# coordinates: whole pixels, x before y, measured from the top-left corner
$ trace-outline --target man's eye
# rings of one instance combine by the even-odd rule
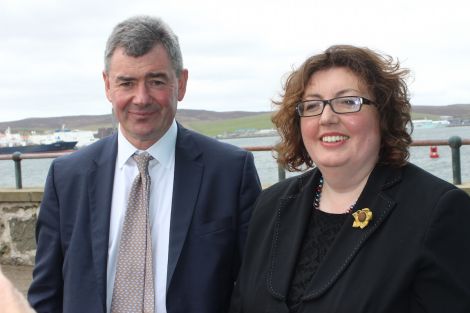
[[[160,86],[165,84],[163,81],[159,80],[151,80],[150,83],[152,86]]]
[[[125,82],[120,82],[118,85],[121,87],[130,87],[134,84],[132,82],[128,81],[123,81]]]

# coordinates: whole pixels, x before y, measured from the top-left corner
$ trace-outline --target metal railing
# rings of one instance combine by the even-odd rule
[[[453,184],[459,185],[462,183],[461,176],[460,147],[463,145],[470,145],[470,139],[463,139],[458,136],[453,136],[446,140],[416,140],[412,142],[411,146],[450,146],[451,150],[452,162]],[[14,160],[15,172],[16,188],[21,190],[22,185],[21,160],[28,159],[41,159],[54,158],[72,153],[74,151],[68,151],[64,152],[47,153],[27,154],[22,154],[18,152],[7,155],[0,155],[0,160]],[[266,152],[274,150],[272,146],[244,146],[243,149],[254,152]],[[286,177],[286,171],[282,166],[278,165],[278,179],[283,181]]]
[[[0,160],[13,160],[15,168],[15,173],[16,189],[22,189],[22,174],[21,161],[25,159],[43,159],[54,158],[69,154],[75,151],[73,150],[63,152],[43,153],[27,153],[23,154],[19,152],[16,152],[12,154],[0,155]]]

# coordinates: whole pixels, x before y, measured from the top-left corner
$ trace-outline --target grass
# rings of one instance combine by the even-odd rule
[[[187,122],[185,126],[201,133],[205,134],[209,136],[213,136],[220,135],[246,129],[254,129],[258,130],[263,129],[269,129],[273,128],[273,123],[272,125],[270,118],[272,113],[267,113],[246,117],[222,120],[208,121],[203,121]]]
[[[212,137],[242,130],[250,129],[250,130],[254,129],[258,130],[263,129],[270,129],[274,127],[270,119],[271,117],[271,113],[261,114],[247,117],[230,119],[209,121],[202,121],[186,122],[184,126],[199,132]],[[436,115],[419,113],[412,113],[412,119],[423,119],[440,120],[440,116]]]
[[[436,120],[441,120],[440,116],[438,115],[429,114],[421,113],[414,113],[414,111],[411,115],[413,120],[423,119]]]

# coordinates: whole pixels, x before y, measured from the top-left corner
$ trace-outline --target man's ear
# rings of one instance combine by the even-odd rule
[[[178,101],[182,101],[185,95],[188,78],[188,71],[187,69],[183,69],[178,79]]]
[[[106,96],[109,102],[110,101],[111,103],[110,88],[110,80],[108,74],[104,71],[103,70],[102,75],[104,83]]]

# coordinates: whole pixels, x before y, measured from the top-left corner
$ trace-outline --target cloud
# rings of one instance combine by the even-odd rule
[[[396,57],[413,72],[410,87],[413,105],[444,105],[456,103],[470,103],[470,78],[466,72],[470,65],[470,44],[467,33],[470,26],[463,0],[434,1],[429,0],[381,2],[371,0],[345,1],[296,0],[292,1],[266,0],[217,1],[213,0],[157,2],[153,0],[122,1],[60,0],[2,0],[0,7],[0,69],[0,122],[30,117],[109,113],[111,107],[105,97],[101,75],[105,42],[114,25],[131,15],[146,14],[161,16],[174,30],[180,39],[185,65],[189,70],[190,78],[186,97],[179,107],[222,111],[235,110],[266,111],[271,109],[270,100],[279,94],[283,77],[294,67],[299,66],[305,58],[334,44],[343,43],[369,47]]]

